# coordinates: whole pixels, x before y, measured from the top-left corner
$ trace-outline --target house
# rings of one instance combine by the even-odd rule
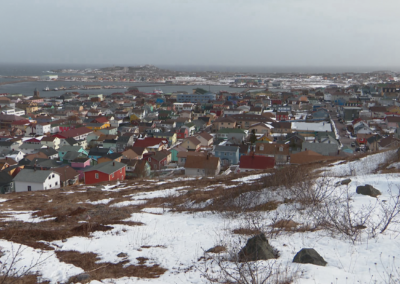
[[[122,153],[111,153],[99,158],[98,158],[97,162],[100,163],[98,164],[106,162],[111,161],[121,162],[122,157],[123,157]]]
[[[221,117],[219,118],[213,122],[212,127],[212,131],[215,132],[219,131],[219,130],[228,128],[231,129],[236,128],[236,120],[233,118],[231,118],[235,115],[231,115],[233,116]]]
[[[185,151],[181,151],[177,153],[177,162],[179,167],[183,167],[185,165],[187,157],[190,156],[207,156],[207,153],[203,152],[195,152],[189,151],[191,152]]]
[[[80,146],[63,146],[58,149],[58,154],[60,161],[63,161],[64,157],[67,153],[68,152],[75,152],[80,154],[81,155],[88,156],[89,152],[82,147]]]
[[[120,161],[125,164],[126,164],[126,175],[130,177],[141,178],[150,176],[151,168],[149,163],[145,160],[134,160],[124,159]]]
[[[19,150],[20,148],[21,143],[20,142],[11,140],[6,140],[8,141],[0,141],[0,152],[8,152],[16,150]]]
[[[289,113],[287,112],[277,112],[276,115],[276,120],[279,121],[285,121],[289,120]]]
[[[208,155],[204,156],[200,156],[188,156],[185,163],[184,168],[185,166],[185,175],[190,176],[214,176],[219,174],[221,166],[220,163],[220,159],[217,157],[213,157]]]
[[[54,148],[48,147],[46,148],[44,148],[40,149],[38,153],[42,153],[46,155],[49,159],[56,159],[60,156],[58,156],[58,150],[57,152]]]
[[[42,136],[46,134],[46,133],[50,133],[51,131],[51,124],[49,123],[40,123],[36,124],[36,135]]]
[[[75,185],[79,183],[79,172],[69,166],[63,166],[65,167],[54,168],[53,171],[57,172],[60,176],[60,181],[61,187],[69,186],[71,185]]]
[[[273,127],[273,126],[267,123],[257,123],[253,125],[251,125],[248,129],[249,133],[252,133],[254,130],[254,132],[256,135],[259,134],[263,135],[264,134],[271,135]]]
[[[256,144],[254,148],[255,155],[260,155],[270,157],[274,157],[275,159],[275,163],[278,165],[283,164],[287,164],[289,160],[289,145],[285,144],[269,143],[271,144],[260,143],[262,144]]]
[[[366,146],[367,148],[372,151],[378,151],[379,149],[379,141],[383,138],[379,135],[374,135],[368,138],[367,137]]]
[[[275,158],[273,157],[269,157],[258,155],[245,155],[240,157],[239,168],[238,172],[245,172],[255,170],[264,170],[272,168],[274,168],[275,164]]]
[[[321,135],[317,135],[314,140],[306,140],[306,141],[302,143],[302,151],[309,150],[315,151],[316,152],[322,155],[329,156],[333,156],[338,154],[339,147],[339,143],[333,136],[322,133]]]
[[[168,165],[171,160],[171,152],[167,150],[160,150],[162,151],[152,152],[144,155],[144,160],[147,160],[152,170],[159,170],[164,168]]]
[[[57,137],[51,136],[47,136],[49,137],[43,137],[40,142],[43,146],[45,146],[53,148],[57,150],[60,146],[60,139]]]
[[[52,170],[44,170],[26,169],[22,169],[14,179],[15,188],[15,192],[34,191],[60,188],[60,175]]]
[[[188,128],[178,128],[177,130],[176,128],[177,139],[184,139],[189,136],[189,132]]]
[[[91,163],[91,159],[87,157],[78,157],[71,161],[71,167],[76,170],[79,174],[79,181],[85,180],[84,179],[84,170],[86,167],[90,167]]]
[[[178,158],[177,156],[179,152],[187,152],[187,149],[186,149],[180,145],[177,145],[172,148],[168,150],[171,152],[171,162],[178,162]]]
[[[384,138],[381,139],[378,143],[380,148],[384,148],[386,149],[398,147],[400,146],[400,140],[392,136],[394,135],[389,135],[388,137]]]
[[[143,154],[144,154],[148,152],[146,149],[147,148],[139,147],[130,147],[130,148],[123,152],[122,151],[123,159],[127,159],[134,160],[132,159],[140,160],[143,158]]]
[[[6,172],[2,171],[0,171],[0,193],[3,194],[16,191],[15,190],[14,185],[13,178],[11,175]]]
[[[195,136],[200,142],[202,147],[208,147],[213,145],[213,143],[214,137],[208,133],[204,131]]]
[[[54,136],[60,138],[73,138],[76,140],[82,140],[87,138],[87,136],[93,132],[92,130],[85,127],[80,127],[78,128],[72,129],[53,135]]]
[[[252,114],[240,114],[236,115],[229,116],[232,118],[236,121],[237,125],[237,127],[243,129],[247,129],[252,125],[259,123],[271,123],[275,121],[271,119],[271,118],[260,115]]]
[[[190,151],[199,151],[201,146],[201,142],[195,137],[188,137],[179,145]]]
[[[134,141],[134,136],[132,135],[125,135],[118,138],[116,144],[116,151],[119,152],[123,152],[127,147],[131,147],[133,145]]]
[[[234,165],[239,163],[239,147],[237,146],[216,146],[214,150],[215,154],[215,158],[216,157],[220,158],[221,164],[221,166],[225,166]]]
[[[216,139],[220,140],[224,140],[228,141],[232,143],[239,144],[243,142],[247,138],[248,132],[247,130],[239,129],[220,129],[216,134]]]
[[[92,163],[97,163],[97,160],[102,157],[112,153],[114,152],[111,149],[107,148],[93,148],[89,150],[88,157],[92,159]]]
[[[400,120],[400,116],[387,116],[384,121],[386,125],[387,128],[390,128],[395,129],[399,127]]]
[[[162,138],[167,140],[168,141],[168,145],[170,146],[175,144],[177,140],[177,136],[175,132],[159,132],[157,133],[153,133],[153,137],[156,138]]]
[[[154,152],[162,150],[167,148],[168,142],[169,141],[164,138],[159,138],[147,137],[143,139],[140,139],[142,138],[137,139],[133,145],[133,147],[137,147],[146,148],[147,151],[150,152]]]
[[[41,144],[37,144],[23,143],[19,148],[23,153],[28,154],[37,153],[41,148],[46,147]]]
[[[105,162],[91,167],[84,170],[84,180],[85,184],[93,184],[106,181],[124,181],[126,174],[126,165],[122,163],[111,161]]]

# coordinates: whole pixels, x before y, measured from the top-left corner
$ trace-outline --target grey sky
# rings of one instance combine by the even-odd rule
[[[399,0],[323,0],[174,0],[119,0],[115,1],[93,0],[14,0],[2,1],[0,13],[0,62],[60,63],[111,64],[146,64],[208,65],[339,66],[399,66],[400,40],[397,36],[400,19],[397,14],[400,4]]]

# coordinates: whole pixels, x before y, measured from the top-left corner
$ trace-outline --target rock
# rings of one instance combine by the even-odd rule
[[[70,278],[67,283],[79,283],[79,282],[83,283],[87,283],[91,278],[90,274],[86,273],[82,273],[82,274],[77,275]]]
[[[116,256],[119,257],[123,258],[129,256],[125,253],[121,253],[123,252],[120,253]]]
[[[247,242],[246,246],[241,249],[238,255],[240,262],[251,261],[264,260],[273,259],[277,258],[278,253],[273,247],[269,245],[268,241],[263,233],[250,238]]]
[[[356,192],[357,194],[368,195],[372,197],[378,197],[376,196],[381,195],[381,192],[379,190],[368,184],[364,185],[366,186],[358,186],[356,190]]]
[[[294,263],[311,264],[317,265],[320,266],[325,266],[327,263],[318,253],[315,249],[311,248],[303,248],[296,254],[293,260]]]
[[[96,187],[94,188],[89,188],[88,187],[87,192],[100,192],[103,190],[100,188]]]
[[[62,239],[62,242],[67,242],[67,239]]]
[[[343,180],[340,182],[342,186],[343,185],[348,185],[351,181],[351,179],[347,179]]]

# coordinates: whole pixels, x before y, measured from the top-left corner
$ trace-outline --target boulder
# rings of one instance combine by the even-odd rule
[[[264,260],[273,259],[277,258],[278,253],[273,247],[269,245],[268,241],[263,233],[250,238],[247,242],[246,246],[241,249],[238,255],[240,262],[251,261]]]
[[[381,195],[381,192],[379,190],[368,184],[364,185],[366,186],[358,186],[356,190],[356,192],[357,194],[368,195],[372,197],[378,197],[376,196]]]
[[[342,186],[343,185],[348,185],[351,181],[351,179],[345,179],[340,182]]]
[[[101,192],[102,190],[102,189],[98,187],[93,187],[95,188],[89,188],[88,187],[87,192]]]
[[[67,283],[87,283],[89,282],[91,278],[90,274],[86,273],[81,273],[81,274],[74,276],[69,279]]]
[[[120,252],[122,253],[117,254],[117,258],[118,257],[124,258],[128,256],[126,253]]]
[[[303,248],[296,254],[293,260],[294,263],[311,264],[317,265],[320,266],[325,266],[327,263],[318,253],[315,249],[311,248]]]

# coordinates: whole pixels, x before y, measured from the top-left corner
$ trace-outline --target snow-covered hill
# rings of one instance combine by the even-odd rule
[[[272,270],[280,273],[280,279],[293,279],[294,283],[398,283],[400,279],[399,227],[397,214],[400,209],[399,197],[400,173],[380,174],[376,172],[379,164],[387,162],[395,152],[387,152],[369,156],[360,160],[324,167],[320,177],[311,176],[312,169],[302,167],[296,169],[301,175],[281,180],[280,184],[272,177],[280,174],[275,172],[237,177],[233,176],[220,179],[187,179],[181,178],[159,181],[143,181],[100,186],[96,188],[81,186],[68,191],[38,192],[25,195],[17,194],[5,195],[0,204],[1,214],[0,246],[2,253],[3,273],[10,265],[21,273],[28,267],[40,276],[38,280],[53,283],[65,283],[72,277],[85,272],[91,277],[81,283],[208,283],[209,279],[230,280],[220,269],[226,269],[234,275],[238,273],[235,256],[253,234],[264,232],[269,242],[280,254],[276,260],[259,261],[250,265],[261,279],[269,269],[257,270],[257,267],[269,267],[274,264]],[[314,248],[327,262],[326,266],[292,263],[294,257],[301,248]],[[382,193],[376,198],[355,193],[357,186],[370,184]],[[388,213],[393,208],[393,219],[381,234]],[[270,226],[284,220],[291,220],[293,225],[280,227]],[[219,253],[205,253],[216,245],[225,248]],[[349,231],[344,232],[347,216],[352,226]],[[35,230],[40,236],[31,236],[27,230]],[[55,236],[47,236],[41,230],[54,232]],[[338,222],[339,228],[334,228],[334,218]],[[102,191],[86,192],[89,188]],[[308,194],[314,194],[313,201]],[[65,233],[57,235],[55,231]],[[336,214],[333,219],[329,214]]]

